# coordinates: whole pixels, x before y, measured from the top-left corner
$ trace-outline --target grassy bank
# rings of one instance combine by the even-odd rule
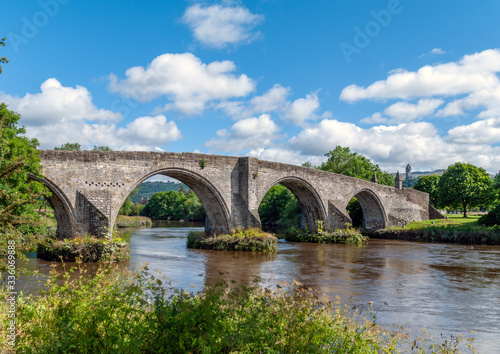
[[[213,236],[208,236],[202,232],[193,232],[189,233],[187,241],[187,247],[190,248],[215,250],[238,251],[248,251],[271,252],[275,252],[277,249],[277,243],[278,239],[273,235],[256,228],[250,228],[252,229],[238,230],[231,234],[225,234]]]
[[[147,227],[151,227],[152,225],[152,221],[150,218],[142,216],[132,216],[118,215],[114,225],[118,228],[132,228]]]
[[[237,353],[397,353],[402,346],[412,347],[418,352],[432,352],[451,353],[469,343],[446,339],[441,345],[408,340],[402,331],[389,331],[376,324],[373,312],[363,312],[321,298],[313,291],[298,284],[273,289],[256,286],[231,286],[221,281],[214,287],[195,293],[176,291],[167,297],[164,280],[153,277],[144,270],[133,274],[116,268],[101,268],[94,277],[70,281],[68,273],[61,275],[51,274],[40,297],[19,295],[16,302],[16,338],[14,347],[10,346],[7,293],[0,289],[0,352],[5,353],[70,353]]]
[[[361,245],[366,243],[369,237],[360,234],[358,230],[347,225],[347,227],[342,229],[338,229],[332,232],[323,231],[321,227],[318,227],[318,231],[315,233],[306,232],[296,228],[288,231],[285,235],[285,239],[290,242],[298,242],[321,243],[328,243],[351,244]]]
[[[38,258],[50,261],[56,261],[75,262],[78,258],[83,262],[116,261],[119,262],[129,259],[130,248],[128,244],[119,238],[114,238],[111,240],[104,238],[96,238],[92,236],[85,236],[83,237],[76,237],[70,240],[66,239],[63,240],[51,239],[39,244],[37,251]]]
[[[446,219],[442,219],[412,222],[404,228],[400,227],[396,227],[383,230],[380,230],[364,233],[373,238],[394,239],[412,241],[436,242],[466,244],[477,244],[500,245],[500,227],[496,226],[490,227],[478,225],[477,220],[481,217],[475,214],[464,219],[462,215],[454,214],[448,214]]]

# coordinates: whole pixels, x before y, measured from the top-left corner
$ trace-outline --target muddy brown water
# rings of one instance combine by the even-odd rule
[[[420,334],[420,329],[424,328],[437,340],[460,334],[475,338],[474,345],[479,353],[500,353],[500,246],[469,246],[445,244],[415,243],[403,241],[373,239],[365,246],[310,244],[288,243],[280,239],[277,254],[263,254],[247,252],[230,252],[191,250],[186,248],[186,238],[189,231],[204,229],[192,224],[174,224],[167,227],[158,227],[129,231],[131,246],[131,260],[122,266],[133,268],[148,262],[150,270],[161,270],[174,287],[202,290],[206,284],[214,284],[223,272],[225,280],[251,282],[258,276],[264,286],[296,280],[325,294],[333,300],[339,295],[344,303],[365,306],[372,301],[378,323],[388,326],[394,324],[402,326],[414,337]],[[31,258],[27,267],[47,275],[51,268],[49,262]],[[27,284],[25,279],[19,279],[18,288],[32,293],[39,286],[34,282]]]

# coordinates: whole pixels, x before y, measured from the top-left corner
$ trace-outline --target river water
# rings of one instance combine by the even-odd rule
[[[261,283],[266,286],[280,282],[295,280],[318,290],[333,300],[339,295],[344,303],[365,306],[372,301],[378,323],[385,325],[396,324],[403,327],[415,338],[423,327],[439,342],[441,335],[448,340],[452,334],[475,338],[474,347],[481,353],[500,353],[500,246],[473,246],[421,243],[373,239],[365,246],[288,243],[280,239],[277,254],[263,254],[247,252],[227,252],[186,249],[186,238],[189,231],[204,229],[201,227],[170,226],[133,230],[130,235],[131,251],[131,260],[125,265],[132,268],[148,262],[150,270],[161,270],[174,287],[202,290],[206,283],[213,284],[223,272],[225,280],[251,282],[257,277],[262,278]],[[29,261],[29,267],[46,274],[50,269],[50,263],[34,258]],[[25,286],[28,291],[35,285]]]

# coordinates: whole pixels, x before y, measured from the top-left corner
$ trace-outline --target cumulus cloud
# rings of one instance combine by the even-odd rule
[[[163,116],[158,116],[154,117],[141,117],[134,120],[125,127],[117,127],[116,124],[108,122],[95,124],[87,122],[84,120],[69,122],[60,122],[53,124],[47,124],[39,126],[26,126],[28,136],[38,138],[42,148],[50,149],[68,142],[78,142],[85,148],[91,148],[95,145],[99,145],[108,146],[114,150],[126,150],[130,151],[137,150],[160,150],[168,144],[174,141],[181,139],[182,135],[175,122],[169,121]]]
[[[230,129],[221,129],[216,132],[217,138],[212,139],[205,143],[206,146],[217,151],[232,152],[242,152],[249,149],[256,149],[262,147],[267,147],[273,145],[275,140],[280,138],[279,132],[280,128],[271,118],[269,114],[263,114],[258,117],[254,117],[240,120],[233,125]]]
[[[316,119],[315,112],[319,107],[320,105],[317,93],[310,93],[312,94],[307,94],[305,98],[301,98],[296,100],[287,107],[284,117],[288,120],[292,122],[297,125],[301,125],[307,120]]]
[[[47,124],[56,124],[60,122],[72,122],[84,119],[90,121],[119,121],[121,118],[121,114],[103,109],[98,109],[92,102],[92,96],[86,88],[81,86],[71,87],[64,87],[56,78],[49,78],[41,86],[41,92],[33,94],[28,93],[23,97],[12,96],[0,92],[0,101],[6,102],[11,110],[18,112],[22,115],[22,124],[29,126],[41,126]]]
[[[169,142],[175,141],[181,139],[182,135],[175,122],[171,121],[167,121],[166,117],[162,115],[160,115],[153,117],[141,117],[136,119],[123,128],[119,128],[117,132],[118,138],[125,142],[129,142],[132,144],[139,144],[143,146],[162,146]]]
[[[392,118],[387,122],[391,124],[398,123],[402,123],[412,121],[416,119],[428,116],[434,113],[437,108],[445,102],[441,99],[421,99],[415,104],[411,103],[402,101],[391,105],[384,110],[385,115]]]
[[[483,90],[491,91],[497,88],[500,83],[497,73],[500,72],[500,50],[492,49],[478,53],[467,55],[457,62],[453,62],[431,66],[427,65],[415,72],[407,71],[403,69],[396,70],[390,73],[387,79],[378,81],[366,87],[351,85],[342,90],[340,99],[351,103],[366,99],[408,99],[417,97],[466,95]]]
[[[324,157],[312,156],[303,155],[301,151],[295,150],[289,150],[284,148],[276,147],[272,147],[268,148],[260,148],[249,151],[246,155],[256,157],[262,160],[278,162],[292,164],[297,165],[301,165],[307,161],[316,166],[322,163],[325,159]]]
[[[22,116],[20,123],[26,127],[28,136],[37,138],[41,144],[41,148],[50,149],[68,142],[78,142],[85,148],[91,148],[95,145],[103,145],[120,150],[154,150],[160,149],[171,142],[180,139],[182,135],[174,121],[169,122],[163,114],[155,117],[140,117],[134,120],[124,127],[118,127],[117,124],[122,118],[121,114],[107,110],[98,108],[93,104],[91,95],[87,89],[81,86],[71,87],[64,87],[55,77],[47,80],[42,84],[40,93],[28,93],[22,97],[13,96],[0,93],[0,101],[6,102],[11,110],[18,112]]]
[[[173,102],[165,105],[164,109],[176,109],[186,114],[200,113],[204,109],[207,102],[214,100],[220,100],[246,96],[255,89],[255,82],[244,74],[237,76],[232,73],[235,69],[234,63],[230,61],[215,61],[209,64],[204,63],[190,52],[182,54],[164,54],[157,57],[146,67],[131,67],[125,73],[127,79],[119,80],[113,73],[109,77],[110,82],[109,87],[112,92],[117,92],[141,102],[147,102],[163,95]]]
[[[261,96],[256,96],[252,98],[250,102],[253,106],[253,111],[258,113],[262,113],[271,112],[277,110],[281,110],[289,104],[287,98],[290,94],[291,89],[288,87],[284,87],[278,84],[276,84]]]
[[[458,126],[449,130],[447,138],[452,142],[462,144],[493,144],[500,143],[500,118],[491,118],[475,122],[469,125]]]
[[[264,16],[256,14],[252,14],[248,9],[242,6],[224,6],[220,5],[204,6],[200,4],[195,4],[186,9],[182,19],[191,29],[195,38],[200,42],[208,46],[218,48],[222,48],[228,45],[234,45],[244,43],[248,43],[260,37],[262,33],[251,31],[264,20]]]
[[[289,140],[291,150],[300,152],[304,155],[322,156],[326,152],[332,150],[336,145],[346,146],[368,157],[385,169],[391,171],[401,170],[409,162],[424,169],[444,168],[458,161],[467,161],[492,171],[496,171],[500,162],[500,148],[487,145],[496,138],[486,138],[481,141],[476,140],[476,144],[465,144],[463,132],[470,132],[470,127],[464,127],[462,131],[450,129],[449,136],[444,138],[439,135],[436,128],[431,123],[425,122],[406,123],[395,126],[377,126],[366,129],[361,128],[354,124],[326,119],[313,126],[304,130]],[[497,122],[491,122],[491,126],[496,126]],[[469,141],[473,142],[473,137],[469,135]],[[457,139],[461,134],[462,132],[462,141]],[[496,135],[494,130],[490,136]],[[477,132],[482,128],[478,125]]]
[[[317,113],[320,107],[320,104],[317,92],[312,92],[308,94],[303,98],[299,98],[293,101],[287,100],[291,93],[291,88],[276,84],[263,94],[259,96],[255,96],[249,102],[235,101],[225,101],[218,104],[217,108],[221,109],[234,118],[237,119],[247,118],[257,114],[268,113],[276,113],[283,121],[292,123],[298,126],[302,126],[306,121],[317,119],[319,116]],[[332,116],[330,112],[324,112],[321,116],[323,118]]]

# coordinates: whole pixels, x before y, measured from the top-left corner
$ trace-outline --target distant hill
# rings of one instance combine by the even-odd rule
[[[438,169],[434,171],[417,172],[419,171],[412,172],[414,171],[411,172],[412,178],[418,178],[422,176],[431,175],[441,175],[447,170],[445,169]],[[406,178],[406,174],[404,171],[399,173],[404,180]],[[393,173],[394,176],[396,176],[396,173]]]
[[[164,192],[173,190],[176,191],[180,191],[183,187],[185,191],[189,191],[189,188],[185,184],[177,182],[170,181],[166,182],[160,181],[153,182],[145,182],[139,185],[137,189],[137,194],[131,196],[132,203],[136,203],[145,198],[150,199],[155,193],[160,192]]]

